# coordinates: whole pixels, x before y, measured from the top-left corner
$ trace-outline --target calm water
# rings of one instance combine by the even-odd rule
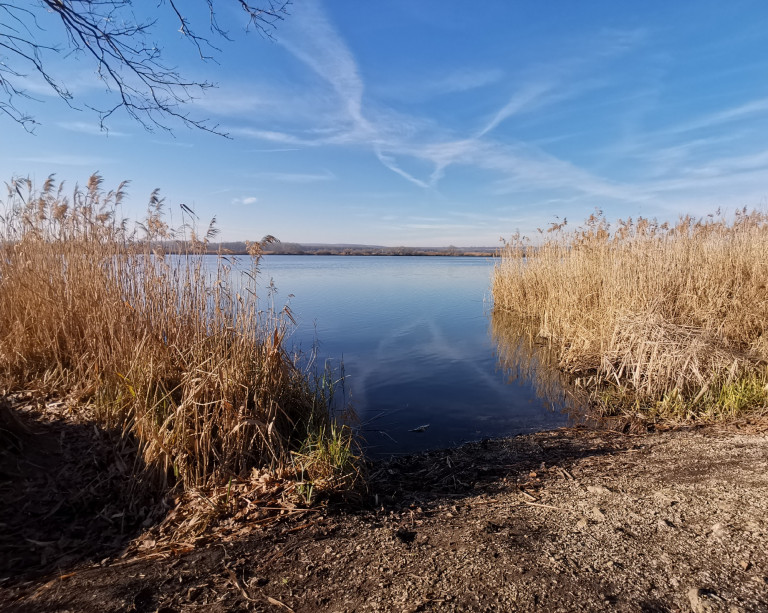
[[[535,393],[531,380],[509,382],[510,377],[498,364],[496,346],[489,333],[489,291],[492,260],[484,258],[312,256],[267,256],[262,260],[260,285],[265,288],[271,278],[277,288],[276,306],[288,302],[298,323],[291,340],[307,350],[317,341],[321,363],[325,358],[344,363],[346,393],[357,413],[370,454],[402,453],[558,426],[567,422],[563,414],[548,409]],[[428,423],[429,427],[423,432],[409,432]]]

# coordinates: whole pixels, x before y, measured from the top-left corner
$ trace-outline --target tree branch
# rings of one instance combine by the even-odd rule
[[[176,69],[166,64],[161,49],[149,40],[158,28],[158,20],[137,21],[131,0],[1,0],[0,5],[0,111],[31,131],[37,122],[17,106],[17,98],[32,98],[23,87],[23,81],[36,73],[56,95],[72,107],[73,94],[52,73],[48,66],[51,57],[66,48],[69,53],[84,54],[95,62],[97,73],[114,101],[103,108],[84,105],[97,114],[102,129],[106,129],[105,121],[120,109],[150,132],[156,128],[171,130],[172,121],[179,121],[186,126],[226,136],[207,120],[191,116],[182,107],[195,99],[195,95],[213,87],[211,83],[185,79]],[[290,0],[261,0],[261,7],[244,0],[226,0],[237,4],[249,16],[246,31],[254,29],[267,38],[272,38],[276,23],[286,15]],[[178,0],[160,0],[177,22],[180,33],[193,45],[201,61],[215,61],[214,54],[222,52],[208,37],[199,35]],[[215,0],[196,0],[208,7],[210,36],[230,41],[230,37],[217,23]],[[47,26],[54,16],[62,29],[63,39],[58,45],[38,42],[51,36]]]

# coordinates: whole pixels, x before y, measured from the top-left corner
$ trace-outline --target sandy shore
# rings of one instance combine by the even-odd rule
[[[183,552],[147,550],[124,558],[118,550],[99,560],[97,554],[37,577],[16,576],[0,584],[0,599],[5,609],[39,611],[475,611],[768,611],[768,423],[764,421],[637,435],[569,429],[472,444],[455,449],[427,453],[373,465],[364,505],[328,505],[322,509],[290,514],[266,527],[228,519],[214,532]]]

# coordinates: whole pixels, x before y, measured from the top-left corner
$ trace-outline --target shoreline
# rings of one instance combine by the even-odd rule
[[[422,453],[372,464],[366,496],[378,505],[330,504],[318,508],[279,513],[277,519],[264,524],[226,516],[213,531],[187,548],[155,550],[141,531],[133,540],[146,544],[124,558],[124,549],[81,561],[34,579],[0,583],[0,598],[14,610],[56,610],[103,611],[107,604],[116,609],[155,610],[354,611],[581,610],[590,611],[759,611],[768,609],[768,418],[758,417],[722,425],[708,425],[647,434],[628,434],[575,427],[467,444],[457,448]]]

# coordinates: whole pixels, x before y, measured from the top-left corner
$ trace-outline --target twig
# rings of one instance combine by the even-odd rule
[[[295,527],[285,530],[285,533],[291,533],[296,532],[317,524],[319,520],[314,520]]]
[[[515,507],[520,505],[520,502],[503,500],[487,499],[489,500],[481,500],[464,503],[470,507],[479,506],[492,505],[496,504],[505,506],[509,508]]]
[[[245,588],[241,583],[236,574],[232,569],[228,568],[225,570],[227,570],[231,583],[240,591],[242,595],[247,601],[252,602],[257,602],[248,593]]]
[[[279,606],[284,608],[291,613],[294,613],[294,610],[290,607],[284,603],[274,598],[267,596],[267,599],[269,603],[275,605],[275,606]]]

